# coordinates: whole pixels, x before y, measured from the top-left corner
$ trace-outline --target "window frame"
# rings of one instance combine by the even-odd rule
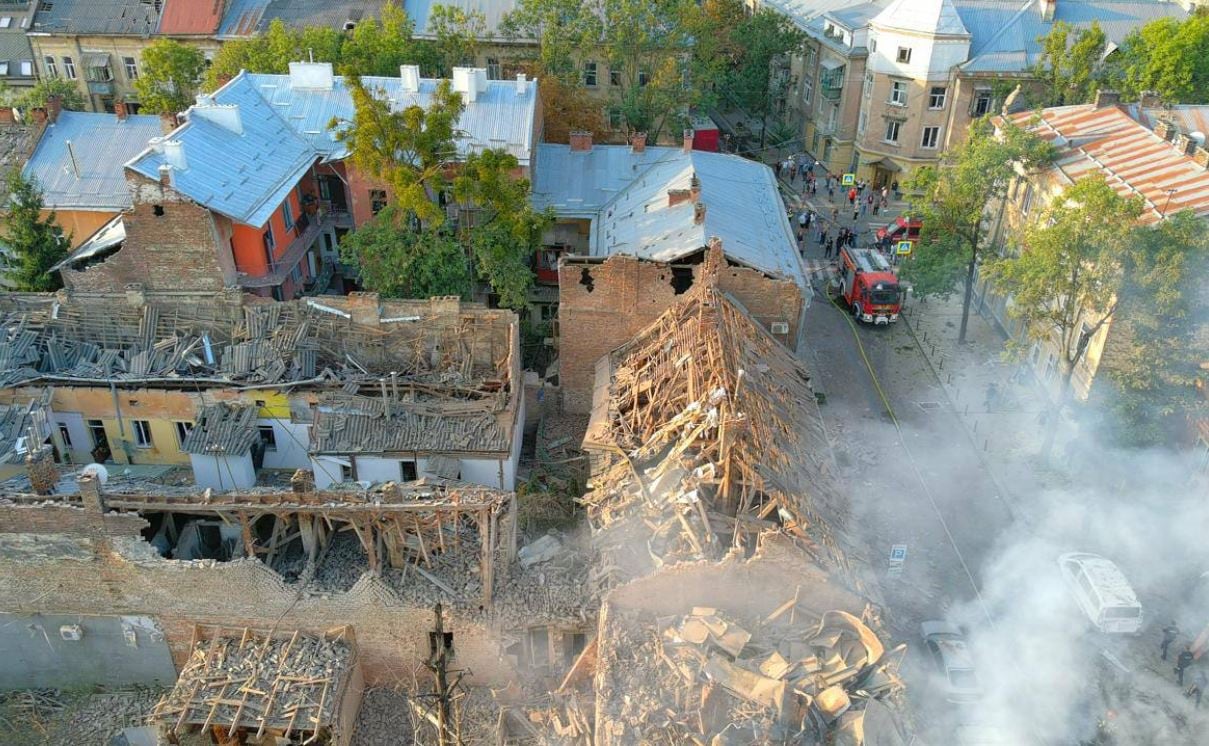
[[[264,452],[278,452],[275,430],[272,425],[257,425],[257,433],[259,441],[264,446]],[[267,431],[268,437],[265,437]]]
[[[137,58],[122,56],[123,64],[126,77],[128,81],[134,81],[138,79],[139,75],[137,67]]]
[[[66,79],[73,80],[77,80],[77,73],[74,61],[72,57],[64,54],[61,59],[64,68],[64,72]]]
[[[971,109],[971,116],[976,118],[990,114],[993,108],[993,92],[988,89],[975,89]],[[985,110],[979,112],[980,102],[985,102]]]
[[[376,215],[380,213],[387,205],[387,201],[386,190],[382,189],[368,189],[371,214]]]
[[[608,73],[609,77],[609,85],[613,87],[620,87],[623,85],[622,70],[610,68]]]
[[[891,106],[903,107],[907,106],[908,100],[908,83],[904,81],[891,80],[890,98],[887,102]],[[898,96],[901,92],[901,101]]]
[[[60,439],[66,449],[73,449],[74,447],[71,439],[70,430],[67,423],[61,422],[56,423]]]
[[[150,449],[154,447],[154,443],[149,420],[142,420],[136,419],[131,421],[133,433],[136,447],[142,449]]]
[[[58,67],[55,59],[53,55],[43,55],[43,65],[48,78],[59,78]]]
[[[489,57],[486,60],[486,66],[488,78],[490,80],[501,80],[502,69],[499,58]]]
[[[910,64],[912,55],[912,48],[908,47],[901,47],[897,47],[896,60],[897,64]]]
[[[902,121],[894,119],[887,119],[883,142],[894,144],[899,144],[899,138],[901,135],[901,129]],[[893,130],[893,137],[891,137],[891,130]]]
[[[929,97],[929,110],[943,110],[947,103],[947,86],[931,86]]]
[[[939,145],[940,125],[924,126],[921,135],[921,148],[930,150],[937,149]],[[928,134],[934,135],[931,139],[931,144],[928,143]]]
[[[598,83],[598,64],[593,60],[587,60],[583,62],[582,76],[583,84],[587,87],[596,88]]]
[[[284,225],[287,232],[293,230],[295,226],[295,220],[293,215],[289,197],[287,197],[282,204],[282,213]]]
[[[189,436],[194,426],[194,422],[190,421],[173,421],[174,429],[177,440],[178,447],[183,448],[185,439]]]

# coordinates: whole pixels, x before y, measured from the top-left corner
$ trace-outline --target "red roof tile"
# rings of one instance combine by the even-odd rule
[[[167,35],[181,34],[186,35],[211,35],[216,32],[223,13],[224,0],[166,0],[160,19],[159,33]]]

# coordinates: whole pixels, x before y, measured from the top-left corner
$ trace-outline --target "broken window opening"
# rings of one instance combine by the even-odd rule
[[[188,561],[205,559],[225,562],[244,557],[242,533],[239,525],[228,524],[220,519],[194,517],[171,513],[144,513],[140,515],[150,524],[142,532],[143,537],[154,547],[160,556],[169,559]]]
[[[550,664],[549,633],[547,627],[535,627],[528,630],[529,654],[529,662],[532,667],[546,667]]]
[[[588,267],[584,267],[581,271],[581,277],[578,283],[586,288],[587,292],[591,293],[594,289],[594,280]]]
[[[693,271],[691,267],[676,266],[672,268],[672,277],[670,283],[676,295],[680,295],[686,292],[692,287],[694,280]]]
[[[155,217],[160,217],[164,216],[165,212],[163,206],[159,204],[155,204],[157,205],[153,205],[153,213]]]
[[[430,659],[436,659],[439,650],[438,645],[442,646],[446,655],[446,659],[452,659],[454,655],[454,636],[453,632],[445,631],[439,634],[431,630],[428,634],[429,640],[429,655]],[[440,642],[437,641],[439,636]]]
[[[564,656],[564,663],[568,666],[572,665],[586,647],[587,641],[586,634],[581,632],[572,632],[565,635]]]
[[[400,461],[400,475],[401,481],[406,482],[415,481],[418,477],[417,467],[415,461]]]

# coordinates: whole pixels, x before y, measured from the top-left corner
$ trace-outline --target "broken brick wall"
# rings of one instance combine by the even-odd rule
[[[559,339],[560,382],[564,406],[569,412],[584,413],[590,411],[596,361],[628,341],[680,299],[691,283],[698,281],[702,264],[681,267],[615,254],[604,261],[579,257],[564,257],[559,268]],[[773,335],[792,349],[797,338],[803,305],[803,292],[794,282],[771,278],[760,272],[745,267],[725,266],[718,276],[719,288],[733,296],[768,330],[776,321],[787,324],[788,333]]]
[[[133,615],[153,618],[163,630],[178,669],[187,657],[195,624],[286,630],[298,629],[317,634],[346,623],[354,628],[368,685],[410,685],[428,654],[432,606],[403,597],[396,588],[366,573],[349,591],[311,595],[289,584],[260,561],[243,559],[229,562],[168,560],[160,557],[139,533],[145,522],[136,515],[99,514],[68,506],[2,506],[0,511],[0,609],[23,614]],[[504,654],[491,612],[476,614],[473,606],[463,611],[447,603],[446,630],[454,632],[455,666],[472,670],[473,683],[503,685],[518,675]],[[414,583],[427,583],[413,574]]]
[[[169,187],[127,171],[127,181],[133,195],[134,208],[122,215],[127,237],[121,248],[111,255],[80,270],[64,268],[61,275],[67,288],[80,291],[122,291],[129,285],[139,284],[147,291],[180,291],[203,292],[220,290],[235,283],[236,273],[230,249],[230,228],[229,221],[190,201]]]

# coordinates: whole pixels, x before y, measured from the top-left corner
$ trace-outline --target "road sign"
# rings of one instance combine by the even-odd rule
[[[909,240],[896,242],[896,254],[902,256],[911,255],[913,248],[913,242]]]
[[[856,182],[855,175],[854,173],[846,173],[842,175],[842,182],[841,182],[843,186],[854,186]]]

